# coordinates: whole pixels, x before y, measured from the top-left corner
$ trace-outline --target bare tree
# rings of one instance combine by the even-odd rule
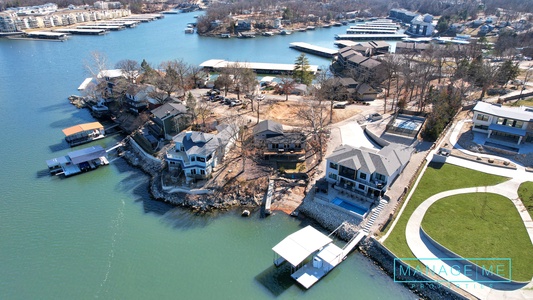
[[[117,69],[121,69],[124,77],[128,82],[133,84],[136,83],[136,80],[139,75],[141,67],[140,66],[138,62],[133,60],[127,59],[123,60],[121,60],[115,64],[115,68]]]
[[[302,119],[304,123],[303,126],[302,131],[306,133],[309,138],[309,144],[314,153],[318,153],[318,162],[322,161],[323,157],[323,150],[328,132],[327,131],[326,126],[328,115],[326,106],[319,97],[316,101],[307,101],[305,105],[299,107],[296,113],[298,117]]]
[[[291,93],[294,88],[296,84],[296,81],[292,78],[288,76],[284,75],[283,75],[279,77],[280,79],[280,83],[279,85],[280,89],[279,89],[281,93],[282,93],[286,96],[285,101],[288,101],[289,94]]]

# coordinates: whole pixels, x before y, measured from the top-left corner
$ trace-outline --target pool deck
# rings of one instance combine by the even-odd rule
[[[332,188],[328,182],[329,187],[328,188],[328,193],[319,192],[315,193],[315,199],[317,199],[329,203],[333,207],[337,208],[347,213],[352,214],[352,212],[337,205],[331,202],[336,198],[338,198],[347,203],[350,203],[363,208],[367,209],[367,212],[363,218],[366,217],[366,214],[370,213],[370,209],[373,203],[368,201],[362,201],[344,193],[343,195],[339,190]]]

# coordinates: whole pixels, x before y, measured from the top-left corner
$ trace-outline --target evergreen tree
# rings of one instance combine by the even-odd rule
[[[293,73],[293,77],[297,83],[302,83],[307,85],[311,84],[311,83],[313,79],[313,75],[311,71],[310,72],[309,62],[305,54],[301,53],[296,59],[294,68]]]

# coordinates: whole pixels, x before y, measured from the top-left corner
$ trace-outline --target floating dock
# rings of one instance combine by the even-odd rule
[[[312,45],[307,43],[299,42],[293,42],[295,43],[291,43],[289,47],[300,51],[320,56],[328,58],[331,58],[338,54],[338,50]]]
[[[99,139],[104,138],[105,136],[104,126],[98,122],[91,122],[93,123],[88,123],[76,125],[62,130],[65,135],[65,139],[71,147],[90,142]]]
[[[64,28],[62,29],[56,29],[52,31],[54,32],[65,33],[79,35],[103,35],[109,32],[105,29],[86,29],[68,28]]]
[[[212,71],[234,66],[238,64],[240,67],[252,69],[255,72],[261,74],[292,74],[295,66],[294,64],[284,64],[268,63],[246,62],[234,62],[217,59],[211,59],[200,64],[200,66],[207,70]],[[317,65],[309,65],[309,69],[313,74],[317,73],[319,69]]]
[[[96,169],[100,166],[109,164],[106,150],[100,146],[95,146],[87,148],[70,152],[65,156],[52,159],[46,161],[49,171],[53,175],[64,175],[66,177]]]
[[[78,29],[96,29],[105,30],[116,31],[123,30],[127,27],[120,25],[82,25],[75,27]]]
[[[358,231],[350,241],[342,248],[335,245],[330,237],[322,233],[311,226],[308,226],[288,236],[274,247],[272,249],[279,257],[274,260],[274,264],[278,266],[285,262],[291,263],[293,271],[291,277],[304,287],[308,289],[343,261],[346,257],[368,233],[362,230]],[[304,263],[311,255],[312,259],[306,263]],[[344,223],[334,231],[334,232],[340,228]]]
[[[67,33],[56,32],[46,31],[36,31],[32,32],[27,32],[20,38],[22,39],[26,39],[47,40],[55,40],[62,41],[66,40],[69,36],[69,34]]]
[[[335,39],[340,40],[352,40],[350,41],[359,40],[400,40],[409,36],[405,34],[396,33],[398,34],[343,34],[335,35]]]

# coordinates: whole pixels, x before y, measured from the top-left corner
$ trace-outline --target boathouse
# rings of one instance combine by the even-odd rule
[[[52,159],[46,161],[49,171],[53,175],[61,175],[62,173],[66,177],[98,168],[101,165],[105,165],[109,164],[106,150],[99,145],[70,152],[65,156]]]
[[[87,143],[94,140],[103,138],[105,134],[104,126],[98,122],[91,122],[93,123],[88,123],[76,125],[62,130],[65,135],[65,139],[71,147],[85,143]]]

